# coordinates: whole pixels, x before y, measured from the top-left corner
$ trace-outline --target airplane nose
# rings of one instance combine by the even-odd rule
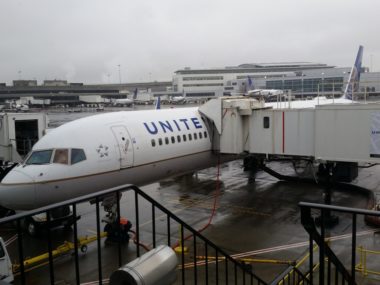
[[[16,170],[12,170],[4,177],[0,184],[0,205],[4,207],[9,209],[26,210],[35,208],[36,197],[34,179],[30,176],[20,171]]]

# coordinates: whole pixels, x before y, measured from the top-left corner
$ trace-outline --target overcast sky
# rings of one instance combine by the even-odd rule
[[[380,1],[370,0],[269,0],[262,1],[250,0],[153,0],[149,1],[113,0],[0,0],[0,81],[10,84],[13,79],[36,79],[40,82],[46,79],[64,79],[70,82],[99,83],[119,83],[119,64],[122,82],[135,82],[153,80],[171,80],[173,72],[184,67],[203,68],[231,66],[246,63],[304,61],[319,62],[345,67],[352,66],[359,44],[364,45],[363,65],[380,71],[380,39],[378,30],[380,26]]]

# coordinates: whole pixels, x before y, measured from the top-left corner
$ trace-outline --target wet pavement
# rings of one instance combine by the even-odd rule
[[[221,165],[220,188],[219,194],[215,197],[217,168],[203,170],[192,176],[169,179],[142,187],[144,191],[196,229],[202,228],[209,219],[216,198],[217,211],[210,225],[201,233],[230,254],[238,257],[263,259],[289,260],[293,261],[306,254],[308,237],[300,222],[300,213],[297,204],[302,201],[322,203],[322,190],[314,185],[295,183],[281,182],[263,172],[259,172],[254,182],[249,172],[243,172],[242,161],[235,161]],[[81,283],[99,280],[96,242],[89,245],[86,253],[80,253],[80,261]],[[331,236],[340,236],[339,240],[333,242],[332,246],[349,265],[350,238],[341,236],[351,232],[350,220],[341,215],[339,224],[327,232]],[[70,255],[58,258],[54,263],[56,284],[75,284],[74,258]],[[96,232],[95,207],[88,204],[80,204],[79,211],[81,218],[78,224],[80,236],[92,235]],[[334,191],[332,204],[344,206],[366,208],[367,197],[361,193]],[[103,278],[108,278],[113,270],[117,269],[117,246],[107,245],[102,240],[102,258]],[[380,236],[374,234],[361,217],[358,221],[358,232],[364,234],[358,237],[358,245],[363,245],[371,249],[378,249]],[[286,268],[286,265],[253,263],[253,271],[266,281],[270,281]],[[34,256],[47,251],[46,236],[34,238],[25,236],[26,256]],[[27,284],[49,284],[49,267],[44,265],[27,273]],[[152,246],[150,211],[142,211],[140,219],[141,240],[148,246]],[[73,232],[62,228],[51,231],[55,247],[65,240],[72,240]],[[134,216],[132,205],[134,199],[128,194],[122,198],[121,210],[124,217]],[[378,168],[361,170],[360,177],[365,177],[369,185],[379,185],[374,181]],[[131,242],[122,249],[124,254],[123,263],[135,258],[136,248]],[[273,168],[290,174],[294,171],[289,163],[271,163]],[[0,229],[0,235],[8,241],[15,233],[13,227]],[[7,246],[13,260],[17,259],[17,240]],[[167,237],[158,224],[157,244],[165,244]],[[372,257],[367,264],[376,266],[376,260]],[[360,184],[366,184],[359,177]],[[158,213],[157,220],[161,220]]]

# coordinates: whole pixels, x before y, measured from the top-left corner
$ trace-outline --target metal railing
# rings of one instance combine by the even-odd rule
[[[94,240],[96,244],[97,260],[94,265],[98,272],[99,285],[109,282],[103,277],[110,275],[108,263],[106,270],[103,254],[105,250],[101,239],[105,235],[101,230],[101,204],[104,199],[113,196],[117,202],[117,225],[120,225],[121,214],[128,212],[128,219],[134,226],[133,237],[136,247],[128,246],[126,250],[121,241],[117,240],[117,257],[113,259],[116,267],[111,270],[115,270],[135,258],[131,255],[138,257],[142,254],[141,246],[145,249],[154,248],[160,244],[166,244],[172,247],[177,247],[179,263],[177,273],[178,284],[267,284],[263,280],[254,274],[251,269],[236,260],[186,223],[137,187],[133,185],[124,185],[49,206],[4,218],[0,220],[0,225],[15,223],[18,240],[19,284],[27,284],[27,270],[25,261],[27,256],[24,239],[23,228],[23,221],[29,217],[46,212],[47,221],[46,234],[48,252],[47,257],[51,285],[55,283],[56,270],[60,267],[55,264],[53,244],[57,243],[53,239],[50,212],[59,207],[72,206],[74,219],[73,225],[72,248],[75,264],[72,269],[73,279],[72,283],[80,285],[82,276],[79,257],[81,246],[78,236],[79,227],[77,219],[80,208],[79,205],[85,202],[91,201],[95,207],[96,217],[96,234]],[[199,261],[195,258],[199,255],[205,256],[205,260]],[[128,201],[128,209],[120,204],[126,200]],[[207,258],[211,255],[215,258]]]
[[[272,281],[271,285],[284,285],[303,284],[305,285],[312,284],[308,277],[303,274],[299,269],[293,266],[289,266],[285,271],[274,280]]]
[[[319,246],[319,271],[314,276],[318,280],[320,285],[329,284],[357,284],[355,272],[356,268],[356,254],[357,232],[357,216],[360,215],[365,216],[380,217],[380,212],[375,211],[328,205],[302,202],[298,204],[301,209],[301,222],[305,229],[309,234],[309,268],[308,270],[310,277],[311,284],[313,284],[313,270],[315,265],[313,259],[313,241]],[[351,218],[351,233],[350,264],[348,270],[329,245],[326,236],[326,229],[329,225],[327,219],[332,212],[337,213],[344,213]],[[316,221],[312,215],[312,210],[318,212],[320,219],[320,230],[317,229]]]

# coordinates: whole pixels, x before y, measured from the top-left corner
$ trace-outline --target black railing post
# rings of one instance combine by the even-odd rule
[[[99,284],[102,284],[102,264],[101,245],[100,226],[100,217],[99,202],[99,198],[97,195],[96,200],[96,216],[97,234],[97,249],[98,264],[98,268]]]
[[[155,211],[155,207],[153,203],[152,206],[152,236],[153,234],[152,238],[153,248],[157,247],[156,246],[156,222]]]
[[[48,242],[48,254],[49,264],[50,280],[52,285],[54,285],[55,281],[54,280],[54,267],[52,251],[53,251],[51,235],[51,223],[50,210],[46,211],[47,219],[47,228],[48,234],[47,232]]]
[[[78,247],[78,239],[77,218],[77,206],[75,202],[73,205],[73,210],[74,226],[73,224],[74,230],[74,247],[75,265],[76,284],[79,285],[80,285],[80,278],[79,265],[79,261],[78,254],[79,256]]]
[[[228,260],[229,259],[225,258],[225,271],[226,285],[228,285],[229,281],[228,266]]]
[[[355,276],[356,255],[356,237],[357,217],[355,213],[353,213],[352,220],[352,251],[351,270],[351,274],[353,281],[356,281]]]
[[[207,285],[208,283],[208,278],[209,280],[208,275],[208,247],[206,241],[205,244],[205,276],[206,280],[205,284]]]
[[[238,283],[237,280],[238,282],[237,269],[237,265],[235,262],[234,267],[234,271],[235,285],[239,284]]]
[[[309,235],[309,268],[310,284],[312,285],[313,283],[313,279],[314,259],[313,261],[314,257],[313,255],[314,251],[313,244],[313,239],[311,235]]]
[[[193,234],[193,252],[194,258],[193,262],[194,266],[194,284],[197,284],[197,255],[196,240],[196,236],[197,235]]]
[[[180,243],[181,249],[181,256],[182,274],[182,284],[185,284],[185,261],[184,238],[184,228],[182,223],[180,226],[180,237],[181,245]]]
[[[170,221],[170,217],[171,216],[167,215],[167,232],[168,246],[171,247],[171,235],[170,230],[171,232]]]
[[[121,212],[120,205],[121,195],[120,191],[116,191],[116,195],[117,211],[117,215],[116,219],[117,225],[117,230],[119,234],[119,237],[121,237],[121,232],[123,231],[121,223]],[[118,241],[118,266],[121,267],[122,265],[122,257],[121,242],[121,238],[119,238]]]
[[[23,240],[21,223],[21,219],[17,219],[17,234],[18,240],[19,256],[20,272],[21,280],[21,284],[24,285],[25,283],[25,272],[24,261],[23,244]]]
[[[139,227],[139,207],[138,198],[138,194],[135,190],[135,211],[136,229],[136,251],[137,257],[140,257],[140,244]]]
[[[215,249],[215,265],[216,283],[214,284],[218,285],[219,281],[219,277],[218,279],[219,274],[218,259],[218,251],[216,247]]]
[[[320,285],[324,285],[324,278],[325,266],[324,262],[325,252],[325,211],[323,208],[321,211],[321,221],[320,225],[321,231],[321,241],[319,253],[319,261],[320,265],[319,270],[319,283]]]

